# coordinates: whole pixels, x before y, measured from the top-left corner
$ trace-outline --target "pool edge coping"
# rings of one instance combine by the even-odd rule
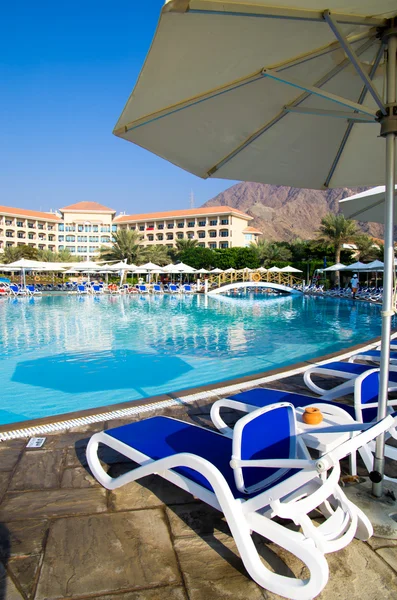
[[[282,367],[220,382],[150,397],[142,400],[138,400],[102,406],[95,409],[89,409],[14,423],[0,425],[0,442],[33,436],[60,432],[84,425],[88,425],[126,417],[150,411],[193,402],[197,400],[214,398],[285,378],[302,373],[313,365],[321,365],[336,359],[341,360],[347,359],[359,350],[368,350],[379,344],[381,338],[377,337],[362,344],[352,346],[342,351],[332,353],[316,358],[296,363],[287,367]],[[397,330],[393,330],[392,337],[397,335]]]

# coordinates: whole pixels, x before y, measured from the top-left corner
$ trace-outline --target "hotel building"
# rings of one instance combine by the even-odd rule
[[[43,212],[0,206],[0,250],[12,246],[26,245],[43,250],[47,249],[55,252],[65,249],[85,260],[96,256],[101,246],[111,246],[112,233],[122,229],[130,229],[138,232],[142,238],[142,246],[158,245],[174,247],[179,239],[196,239],[199,246],[213,249],[247,246],[252,242],[256,243],[261,232],[248,224],[253,218],[237,209],[226,206],[220,206],[132,215],[121,214],[116,217],[116,211],[95,202],[80,202],[60,209],[56,212]]]

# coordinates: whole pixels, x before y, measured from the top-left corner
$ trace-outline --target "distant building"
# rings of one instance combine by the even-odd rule
[[[244,247],[256,242],[261,232],[248,224],[253,218],[237,209],[226,206],[220,206],[132,215],[121,214],[116,217],[116,211],[112,209],[95,202],[79,202],[62,208],[56,212],[43,212],[0,206],[0,250],[12,246],[25,245],[43,250],[47,249],[56,252],[64,249],[85,260],[94,257],[102,246],[111,246],[112,233],[122,229],[130,229],[139,232],[144,246],[159,245],[174,247],[179,239],[197,239],[199,246],[213,249],[218,248]]]

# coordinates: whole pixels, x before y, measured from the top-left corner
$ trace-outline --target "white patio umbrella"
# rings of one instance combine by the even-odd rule
[[[368,265],[362,262],[358,261],[356,262],[346,266],[342,269],[339,270],[348,271],[361,271],[366,269]]]
[[[257,271],[263,273],[267,272],[268,270],[264,267],[262,266],[258,268]]]
[[[210,271],[211,274],[218,274],[223,273],[223,270],[219,268],[215,268]]]
[[[145,269],[145,272],[149,273],[153,271],[158,272],[162,272],[163,270],[160,266],[151,262],[149,262],[139,266],[140,269]]]
[[[293,267],[289,265],[288,266],[281,268],[281,272],[290,273],[294,273],[303,272],[303,271]]]
[[[274,266],[270,268],[269,267],[268,272],[281,272],[281,269],[275,266]]]
[[[323,269],[324,272],[334,272],[339,271],[344,269],[346,265],[345,265],[342,263],[337,263],[329,267]]]
[[[234,273],[237,271],[233,268],[231,267],[227,269],[223,272],[228,273]]]
[[[384,418],[386,411],[392,306],[393,228],[393,200],[396,168],[395,139],[397,128],[396,109],[397,34],[393,19],[397,14],[396,0],[367,0],[363,2],[332,0],[274,0],[256,0],[215,2],[211,0],[171,0],[163,7],[155,37],[134,90],[115,127],[115,134],[153,152],[192,173],[204,178],[210,177],[312,188],[347,187],[386,184],[385,273],[382,319],[382,348],[378,418]],[[377,440],[374,469],[382,480],[384,468],[384,440],[382,436]],[[381,495],[381,482],[374,485],[374,494]]]
[[[364,222],[371,222],[384,223],[385,211],[385,186],[377,186],[361,193],[350,196],[339,201],[339,207],[344,215],[348,218],[355,219]],[[396,202],[397,186],[395,186],[394,205],[394,221],[397,222],[397,207]]]
[[[209,271],[203,268],[200,269],[195,272],[198,274],[207,274],[211,271]]]
[[[367,269],[365,270],[374,271],[383,271],[384,265],[384,264],[382,261],[378,260],[374,260],[366,265]]]
[[[174,265],[177,270],[181,273],[187,273],[187,274],[196,272],[196,269],[182,262],[180,262]]]

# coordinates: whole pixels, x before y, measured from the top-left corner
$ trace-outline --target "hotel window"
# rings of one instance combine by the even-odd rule
[[[59,224],[58,227],[58,231],[62,231],[63,233],[64,229],[64,224]]]
[[[112,232],[116,232],[117,230],[117,225],[112,225]]]
[[[198,226],[201,227],[205,227],[206,225],[206,220],[201,220],[198,222]]]
[[[45,234],[39,234],[39,239],[42,241],[46,239],[46,238]]]
[[[214,230],[210,230],[209,233],[209,237],[213,238],[217,236],[217,232]]]
[[[177,225],[178,228],[184,228],[184,222],[179,222]]]
[[[146,229],[149,230],[153,230],[154,228],[154,223],[147,223],[146,225]]]
[[[75,236],[73,236],[67,235],[66,238],[66,242],[75,242]]]
[[[17,221],[17,226],[19,227],[23,227],[24,225],[23,221]]]
[[[104,233],[110,233],[110,226],[101,226],[101,232]]]
[[[44,250],[45,249],[45,245],[41,244],[39,244],[38,247],[40,250]]]
[[[189,221],[187,225],[190,229],[191,228],[195,227],[195,222],[193,221]]]
[[[198,237],[201,238],[201,239],[206,237],[206,235],[205,231],[199,231],[198,233]]]
[[[220,248],[228,248],[229,246],[228,242],[221,242],[220,244]]]
[[[189,232],[187,235],[188,239],[194,239],[194,234],[193,232]]]
[[[29,233],[28,235],[28,239],[34,240],[32,239],[34,239],[34,235],[33,233]],[[63,242],[63,237],[63,236],[62,236],[58,239],[61,239],[61,237]]]
[[[66,246],[66,250],[72,253],[74,253],[76,250],[77,249],[73,246]]]
[[[110,243],[110,238],[106,236],[102,237],[101,238],[101,243]],[[98,238],[95,238],[96,242]],[[91,242],[91,237],[90,240]]]
[[[60,242],[64,242],[64,236],[62,235],[63,236],[58,236],[58,241]],[[29,234],[29,238],[32,239],[33,239],[33,234]]]
[[[89,252],[92,254],[96,253],[98,249],[98,248],[94,246],[90,246],[89,248]]]
[[[78,232],[83,232],[84,228],[83,225],[78,225]]]
[[[173,233],[167,233],[167,240],[172,240],[174,236],[173,237]]]
[[[86,233],[90,233],[92,230],[92,226],[90,225],[86,225],[84,226],[84,230]]]
[[[212,249],[216,249],[217,245],[215,241],[215,243],[213,242],[211,243],[209,243],[209,248]]]
[[[99,241],[99,236],[89,236],[89,242],[94,243],[98,243]],[[103,240],[104,238],[103,237],[101,241]],[[109,239],[110,238],[105,238],[105,239]]]
[[[99,232],[99,228],[98,225],[94,225],[92,230],[93,230],[94,233],[98,233]]]
[[[43,230],[44,228],[44,224],[39,223],[38,226],[37,224],[38,229]]]
[[[130,230],[135,231],[136,230],[136,226],[130,226]]]
[[[174,228],[174,224],[172,223],[168,223],[167,226],[168,229],[172,229]]]
[[[184,234],[179,232],[177,234],[177,239],[182,239],[184,238]]]
[[[209,225],[213,227],[213,226],[217,226],[218,223],[217,220],[210,220]]]
[[[14,237],[14,232],[12,231],[6,231],[6,237]]]
[[[58,250],[63,250],[64,248],[64,246],[63,245],[59,245],[58,248]]]
[[[252,241],[253,239],[253,235],[251,234],[245,234],[244,237],[246,241]]]
[[[157,227],[159,230],[163,230],[164,228],[164,224],[158,224]]]
[[[77,239],[77,241],[81,243],[82,242],[87,242],[88,238],[87,236],[78,236]],[[68,237],[71,237],[69,236],[67,236],[66,241],[74,241],[74,239],[68,240]],[[72,236],[73,238],[75,237],[73,236]]]
[[[157,234],[157,239],[160,241],[162,241],[164,237],[163,234]]]
[[[28,222],[28,228],[35,228],[35,224],[30,222]],[[6,223],[7,225],[7,222]]]
[[[222,237],[228,237],[229,235],[229,231],[227,230],[221,230],[219,234],[221,238]]]
[[[50,231],[52,231],[54,228],[54,226],[52,225],[47,225],[47,229]]]
[[[6,219],[5,221],[5,225],[10,226],[13,224],[13,221],[9,219]]]
[[[223,218],[225,219],[221,219],[221,225],[228,225],[229,223],[229,219],[227,218]]]
[[[55,236],[53,235],[49,235],[48,237],[49,241],[54,241]]]
[[[199,248],[200,247],[205,247],[205,243],[201,242],[197,244]]]
[[[171,248],[173,248],[173,244],[166,244],[166,247]]]
[[[148,241],[153,241],[154,239],[154,235],[150,234],[147,236]]]
[[[139,231],[144,231],[145,229],[144,225],[140,225],[139,227]]]
[[[22,232],[18,232],[17,236],[19,239],[23,239],[25,238],[25,234]]]
[[[73,225],[66,225],[65,230],[65,231],[70,232],[75,232],[76,230],[74,223]]]
[[[12,247],[14,245],[13,242],[6,242],[6,247]]]

